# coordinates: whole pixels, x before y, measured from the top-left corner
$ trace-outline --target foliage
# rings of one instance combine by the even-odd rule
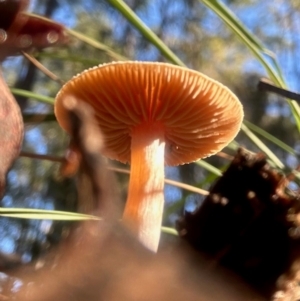
[[[250,1],[228,1],[228,7],[220,1],[201,0],[177,1],[166,0],[153,2],[133,0],[126,4],[123,0],[94,1],[90,0],[85,3],[64,3],[53,12],[53,18],[59,18],[67,9],[72,16],[73,24],[67,31],[70,37],[70,44],[64,47],[45,50],[34,55],[41,63],[65,81],[84,69],[105,62],[124,59],[139,60],[167,61],[201,71],[227,85],[236,92],[244,104],[247,121],[243,125],[241,134],[224,152],[232,155],[240,144],[252,150],[266,153],[272,165],[283,171],[292,171],[298,163],[298,145],[297,141],[300,127],[300,110],[296,102],[256,91],[256,83],[261,75],[267,75],[277,86],[287,87],[285,77],[276,57],[261,41],[269,41],[269,32],[259,32],[257,37],[251,31],[259,27],[247,28],[232,11],[243,9],[255,9]],[[27,159],[20,159],[15,165],[8,178],[10,186],[1,204],[10,206],[19,204],[25,193],[27,200],[37,198],[40,202],[49,191],[49,199],[54,202],[54,192],[49,190],[50,177],[57,172],[58,164]],[[24,150],[35,152],[61,156],[67,145],[67,137],[54,122],[44,120],[40,125],[28,124]],[[29,100],[23,113],[51,114],[53,98],[61,86],[35,70],[34,87],[25,89],[13,88],[12,92]],[[167,173],[177,180],[207,189],[215,178],[221,174],[228,164],[226,159],[215,157],[188,166],[175,169]],[[201,202],[202,197],[198,194],[166,186],[167,213],[164,225],[173,225],[178,213],[182,211],[186,202],[186,208],[193,208]],[[15,59],[9,59],[4,64],[4,72],[10,84],[21,79],[27,68]],[[121,194],[125,196],[127,177],[120,177]],[[255,18],[256,25],[264,21]],[[51,186],[52,190],[66,188]],[[276,114],[269,114],[272,107]],[[298,178],[293,185],[298,185]],[[295,4],[291,3],[290,10]],[[22,179],[24,184],[21,190]]]

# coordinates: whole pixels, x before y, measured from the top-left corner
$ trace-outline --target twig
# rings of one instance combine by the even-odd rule
[[[50,155],[46,155],[42,154],[32,153],[24,151],[21,151],[19,155],[21,157],[25,157],[35,159],[41,160],[45,160],[49,161],[63,163],[65,158],[56,156]]]
[[[37,124],[35,123],[48,122],[55,121],[56,119],[54,114],[23,114],[23,119],[24,123]]]
[[[48,69],[41,63],[35,58],[24,51],[21,51],[24,57],[27,59],[34,65],[42,72],[51,79],[57,82],[61,85],[65,84],[64,83],[62,80]]]
[[[300,94],[275,86],[270,80],[265,78],[261,78],[258,84],[258,89],[274,93],[281,96],[285,97],[289,99],[295,100],[299,102],[300,102]]]
[[[204,195],[208,195],[209,193],[208,191],[194,186],[173,180],[169,179],[164,179],[164,182],[167,184],[193,192]],[[115,171],[119,173],[130,174],[130,171],[126,169],[112,167],[108,167],[109,170]]]
[[[221,158],[223,158],[227,160],[232,161],[234,158],[234,156],[232,156],[222,151],[219,152],[215,155]]]
[[[169,179],[164,179],[165,183],[179,188],[193,192],[204,195],[208,195],[209,193],[208,191],[188,184]],[[20,154],[20,157],[26,157],[36,159],[44,160],[48,160],[54,162],[65,163],[66,158],[62,157],[50,155],[47,155],[32,153],[22,151]],[[128,169],[112,167],[110,166],[106,166],[106,169],[120,173],[129,174],[131,173]]]

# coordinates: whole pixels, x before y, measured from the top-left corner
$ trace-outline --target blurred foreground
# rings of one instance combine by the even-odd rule
[[[102,143],[101,135],[95,126],[90,109],[72,99],[66,101],[66,106],[70,111],[70,117],[73,127],[73,143],[81,155],[80,173],[90,179],[88,187],[80,187],[81,181],[78,189],[85,189],[85,201],[89,200],[94,206],[93,213],[101,216],[104,220],[97,222],[85,222],[73,228],[68,238],[43,258],[32,264],[8,272],[9,278],[2,274],[2,300],[45,300],[71,301],[80,300],[216,300],[226,300],[230,301],[239,300],[265,300],[251,290],[239,280],[228,273],[216,268],[212,262],[204,260],[186,247],[181,242],[161,248],[158,254],[154,254],[145,249],[122,225],[119,221],[120,214],[118,206],[118,198],[113,191],[114,183],[113,177],[106,168],[99,153]]]

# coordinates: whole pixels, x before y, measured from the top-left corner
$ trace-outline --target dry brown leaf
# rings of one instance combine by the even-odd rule
[[[10,91],[2,76],[0,72],[0,196],[2,196],[5,188],[5,181],[6,175],[13,162],[19,154],[23,138],[24,128],[23,122],[19,106]]]

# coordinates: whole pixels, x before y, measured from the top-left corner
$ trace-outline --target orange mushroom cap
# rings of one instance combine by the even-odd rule
[[[147,62],[115,62],[101,65],[84,71],[65,84],[56,97],[55,112],[58,122],[65,130],[69,132],[69,124],[62,100],[66,96],[71,95],[90,104],[95,110],[96,117],[103,134],[105,147],[103,154],[112,159],[118,160],[124,163],[130,162],[131,140],[131,132],[138,124],[155,122],[159,124],[165,129],[165,164],[173,166],[195,161],[201,158],[207,157],[219,151],[235,138],[239,130],[243,117],[242,105],[237,98],[228,88],[216,81],[198,72],[185,68],[165,63]]]

